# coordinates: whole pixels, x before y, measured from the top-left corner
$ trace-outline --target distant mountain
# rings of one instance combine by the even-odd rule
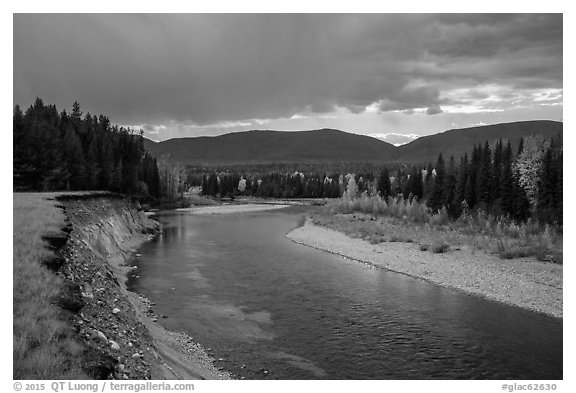
[[[250,131],[233,133],[212,137],[177,138],[161,142],[155,142],[145,139],[145,147],[149,153],[158,158],[165,157],[186,164],[253,164],[286,163],[341,162],[410,162],[421,163],[434,162],[441,151],[447,161],[451,154],[457,159],[465,153],[472,151],[474,145],[485,141],[494,142],[499,139],[510,140],[516,150],[520,138],[532,135],[539,135],[550,138],[562,133],[563,123],[552,121],[523,121],[460,129],[455,129],[432,135],[418,138],[409,143],[396,147],[379,139],[368,136],[353,134],[331,129],[293,132],[273,131]]]
[[[395,147],[385,142],[367,136],[353,134],[331,129],[312,130],[314,131],[292,132],[270,131],[252,131],[232,133],[213,137],[179,138],[160,142],[145,140],[145,147],[149,153],[156,157],[165,156],[179,162],[193,164],[271,163],[318,162],[343,161],[387,161],[393,159],[395,152]]]
[[[411,142],[420,137],[420,135],[414,134],[409,134],[407,135],[395,133],[375,133],[369,134],[367,136],[375,138],[391,144],[395,146],[400,146]]]
[[[474,145],[487,141],[491,143],[501,139],[510,140],[514,149],[516,149],[521,138],[533,135],[540,135],[546,138],[554,137],[562,133],[564,123],[555,121],[540,120],[536,121],[525,121],[482,126],[460,129],[454,129],[428,136],[421,137],[408,144],[397,147],[396,161],[422,163],[435,162],[441,152],[446,162],[452,154],[457,160],[463,155],[472,151]]]

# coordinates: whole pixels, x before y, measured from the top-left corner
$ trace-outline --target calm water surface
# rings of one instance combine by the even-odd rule
[[[139,251],[142,256],[136,260],[138,278],[130,277],[130,289],[143,293],[156,303],[155,312],[169,317],[160,321],[169,329],[186,332],[212,351],[218,366],[249,379],[431,379],[562,379],[562,321],[467,295],[405,276],[376,269],[292,242],[284,235],[295,227],[306,208],[292,207],[269,212],[196,216],[185,213],[165,212],[157,217],[163,225],[162,235]]]

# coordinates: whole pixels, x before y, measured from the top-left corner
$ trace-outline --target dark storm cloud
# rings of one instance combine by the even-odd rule
[[[480,85],[498,85],[513,89],[562,88],[562,15],[194,15],[67,15],[15,15],[14,20],[14,102],[28,106],[37,95],[66,108],[76,99],[84,108],[109,114],[114,121],[129,124],[158,124],[164,121],[210,123],[243,119],[287,117],[299,112],[329,112],[340,106],[357,113],[376,102],[379,111],[408,111],[422,109],[429,114],[442,113],[441,106],[458,102],[458,96],[443,97],[448,90],[471,89],[467,98],[484,94],[473,89]]]

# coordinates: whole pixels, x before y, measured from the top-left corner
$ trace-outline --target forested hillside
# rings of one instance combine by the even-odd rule
[[[492,144],[499,140],[510,141],[513,149],[517,150],[521,139],[531,136],[539,136],[546,139],[550,139],[562,133],[563,123],[555,121],[539,120],[535,121],[523,121],[480,126],[460,129],[454,129],[431,135],[421,137],[409,143],[396,148],[396,161],[425,163],[435,160],[440,152],[445,157],[453,156],[457,158],[471,151],[471,146],[482,144],[487,141]]]
[[[381,161],[393,158],[395,149],[393,145],[371,137],[330,129],[293,132],[275,131],[249,131],[226,134],[214,137],[178,138],[158,143],[147,140],[145,147],[154,157],[166,156],[175,161],[185,164],[239,164],[262,163],[300,163]]]
[[[157,142],[145,139],[144,147],[153,156],[157,158],[165,157],[184,165],[204,166],[231,165],[284,165],[289,164],[308,165],[313,164],[334,171],[336,166],[370,163],[379,165],[397,163],[414,163],[425,164],[436,159],[441,152],[445,157],[459,157],[471,151],[472,146],[487,141],[492,144],[501,139],[506,142],[510,140],[513,150],[517,149],[520,139],[532,136],[538,136],[549,139],[562,132],[563,123],[554,121],[539,120],[505,123],[451,130],[419,138],[407,144],[397,147],[372,137],[330,129],[293,132],[277,131],[251,131],[231,133],[213,137],[198,137],[178,138]]]

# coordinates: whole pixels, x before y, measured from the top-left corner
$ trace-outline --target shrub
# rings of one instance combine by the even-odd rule
[[[323,218],[318,224],[326,225],[358,237],[366,238],[374,244],[387,240],[391,242],[409,242],[413,240],[406,234],[389,234],[383,233],[385,225],[376,218],[382,217],[400,221],[402,225],[409,224],[425,224],[424,231],[439,230],[446,233],[442,242],[434,246],[422,244],[419,249],[441,253],[449,250],[448,243],[459,243],[463,241],[471,245],[476,249],[488,250],[506,259],[533,256],[543,260],[562,264],[562,226],[543,224],[531,219],[521,223],[516,222],[508,216],[493,216],[482,210],[470,211],[466,208],[458,219],[451,220],[446,209],[442,208],[435,215],[416,198],[390,197],[386,200],[365,192],[358,196],[353,196],[350,192],[342,198],[328,202]],[[345,219],[337,221],[333,219],[337,213],[346,214],[358,214],[352,223]],[[351,190],[356,186],[352,183]]]
[[[450,248],[450,245],[449,245],[445,243],[435,245],[432,249],[432,252],[437,253],[443,253],[447,252]]]

